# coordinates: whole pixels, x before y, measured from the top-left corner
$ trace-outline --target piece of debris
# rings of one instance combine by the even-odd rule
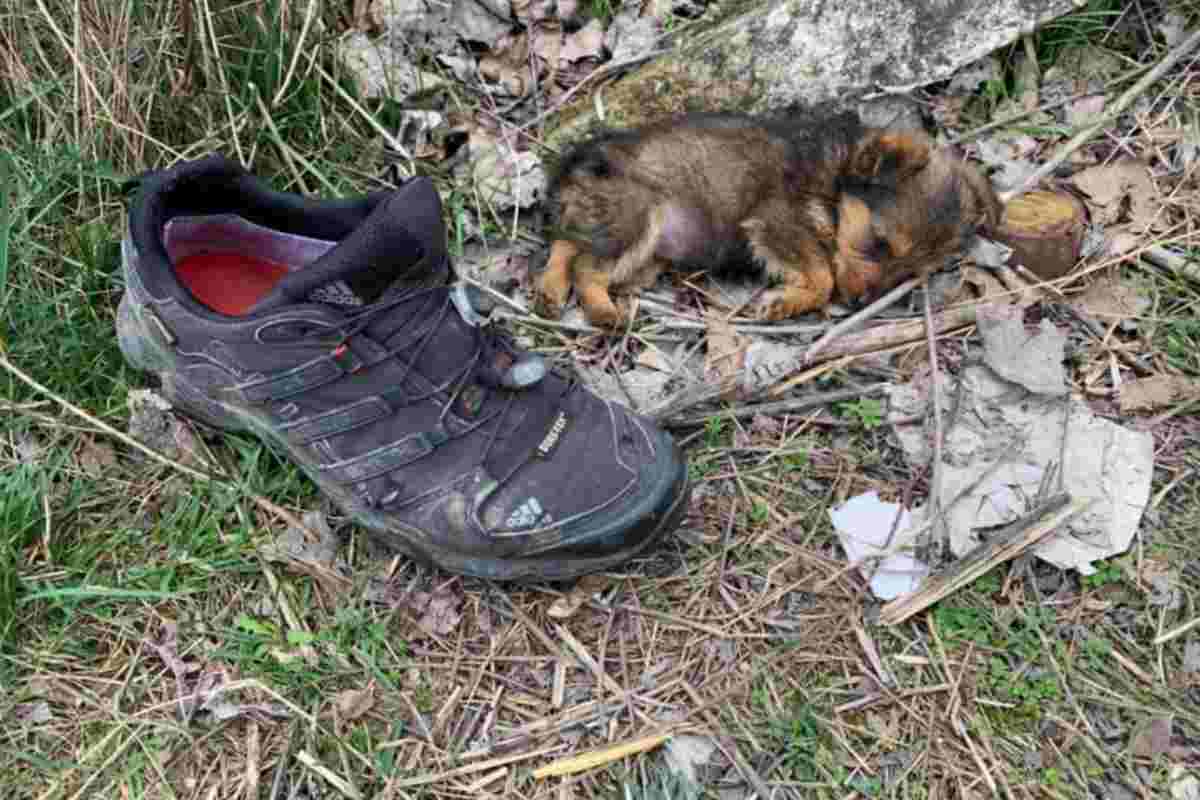
[[[1106,106],[1106,98],[1104,94],[1093,94],[1082,97],[1066,106],[1066,121],[1069,126],[1080,128],[1093,123],[1103,117]]]
[[[611,57],[614,62],[624,62],[650,52],[661,35],[661,21],[652,16],[640,16],[638,7],[635,5],[622,11],[614,17],[603,37],[603,45],[612,53]]]
[[[898,624],[976,580],[1000,564],[1013,560],[1042,540],[1060,526],[1084,512],[1090,503],[1073,498],[1064,493],[1052,498],[1008,530],[984,542],[937,574],[930,576],[919,589],[889,602],[880,611],[880,622],[889,625]],[[914,533],[908,535],[911,540]]]
[[[911,531],[910,513],[897,504],[882,502],[875,491],[849,498],[839,507],[831,508],[828,513],[850,562],[859,565],[863,576],[869,580],[872,592],[881,600],[889,600],[916,590],[929,572],[928,565],[906,554],[898,552],[901,541],[895,534]]]
[[[94,437],[86,436],[82,438],[77,457],[79,465],[85,473],[94,478],[100,477],[107,471],[115,467],[117,463],[116,454],[112,447],[103,441],[97,441]]]
[[[1119,390],[1119,406],[1122,413],[1154,410],[1168,407],[1184,399],[1200,397],[1200,383],[1193,379],[1177,375],[1154,375],[1148,377],[1129,380],[1122,383]]]
[[[1049,472],[1061,489],[1091,505],[1055,535],[1037,547],[1036,556],[1056,566],[1092,574],[1092,562],[1127,550],[1150,496],[1154,446],[1151,432],[1131,430],[1095,415],[1081,397],[1038,397],[1002,379],[985,365],[965,368],[957,380],[943,380],[942,408],[960,407],[945,431],[941,501],[950,535],[952,552],[960,558],[986,538],[989,529],[1020,519],[1041,493]],[[890,390],[889,420],[929,414],[929,381],[916,380]],[[913,469],[930,463],[932,432],[919,425],[898,425],[895,432]],[[927,506],[913,509],[913,525],[919,528],[928,522]]]
[[[461,620],[461,612],[462,596],[444,585],[435,589],[432,593],[422,592],[414,592],[408,599],[408,606],[417,616],[417,626],[428,635],[437,637],[446,636],[455,630]]]
[[[497,211],[504,211],[515,207],[528,208],[540,200],[545,190],[546,176],[540,157],[531,150],[518,151],[508,143],[485,135],[480,129],[472,133],[468,146],[470,155],[470,184],[479,194],[481,199]]]
[[[1023,309],[1016,306],[989,305],[979,311],[977,322],[984,346],[984,361],[1000,377],[1018,384],[1036,394],[1051,396],[1062,396],[1068,392],[1063,365],[1066,336],[1048,319],[1042,320],[1036,333],[1030,334],[1023,322]]]
[[[1181,764],[1171,764],[1169,782],[1172,800],[1200,800],[1200,779],[1190,772],[1187,767]]]
[[[665,749],[665,760],[668,768],[672,773],[683,776],[690,784],[701,784],[701,779],[697,771],[704,768],[717,749],[715,745],[709,737],[690,734],[680,734],[671,738]]]
[[[449,19],[451,29],[459,34],[464,40],[479,43],[490,48],[512,28],[509,18],[509,4],[505,2],[494,2],[490,3],[485,0],[452,0]]]
[[[556,599],[547,610],[547,616],[556,620],[563,620],[574,616],[589,598],[601,591],[609,585],[610,580],[602,575],[591,575],[582,577],[573,588],[566,594]]]
[[[1161,205],[1149,169],[1144,162],[1127,158],[1108,164],[1094,166],[1076,173],[1071,182],[1092,200],[1093,220],[1104,225],[1113,225],[1121,219],[1127,197],[1130,230],[1134,232],[1145,232],[1155,227]]]
[[[1172,716],[1159,716],[1151,719],[1148,723],[1137,730],[1133,737],[1131,744],[1131,750],[1135,756],[1151,759],[1157,756],[1165,755],[1170,752],[1173,721]]]
[[[1103,276],[1089,285],[1086,291],[1072,300],[1072,305],[1081,313],[1092,318],[1106,331],[1113,323],[1119,323],[1121,329],[1130,332],[1137,329],[1136,318],[1149,308],[1151,301],[1140,293],[1136,287]]]
[[[1060,191],[1032,191],[1013,198],[1006,203],[999,228],[992,236],[1013,249],[1012,263],[1021,264],[1039,277],[1047,280],[1060,277],[1070,271],[1080,259],[1088,219],[1087,210],[1083,203],[1072,194]]]
[[[300,521],[302,526],[289,525],[287,529],[276,537],[272,547],[267,548],[267,556],[281,561],[294,561],[326,568],[335,568],[339,543],[338,537],[331,529],[324,513],[318,510],[313,510],[304,513]]]
[[[353,721],[365,715],[375,704],[375,684],[372,680],[364,689],[348,689],[338,693],[334,700],[334,708],[338,717],[342,721]]]
[[[436,140],[436,131],[446,123],[446,117],[442,113],[430,110],[404,110],[399,113],[400,118],[394,138],[415,158],[441,158],[443,149]]]
[[[978,140],[976,148],[980,161],[991,170],[989,178],[998,192],[1009,190],[1024,184],[1026,180],[1036,172],[1037,166],[1033,161],[1022,155],[1022,139],[1005,136]]]
[[[171,413],[172,405],[154,390],[140,389],[128,391],[127,400],[131,413],[128,425],[128,434],[167,458],[185,464],[196,464],[204,462],[199,456],[202,446],[188,425]],[[145,454],[135,449],[130,449],[130,457],[138,460],[145,459]]]
[[[734,386],[745,365],[746,352],[749,342],[746,337],[739,335],[730,324],[717,314],[709,314],[706,318],[706,352],[704,372],[704,378],[710,385],[727,385]]]
[[[532,775],[536,779],[574,774],[608,764],[626,757],[649,751],[656,748],[671,738],[671,734],[657,734],[642,737],[588,753],[560,759],[533,771]]]
[[[12,719],[18,725],[36,725],[50,722],[53,718],[53,714],[47,701],[41,700],[27,703],[18,703],[11,709]]]

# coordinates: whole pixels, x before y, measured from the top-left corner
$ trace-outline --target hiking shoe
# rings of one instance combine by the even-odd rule
[[[214,427],[251,432],[297,463],[336,504],[386,545],[455,573],[502,580],[559,580],[614,567],[646,547],[681,518],[688,492],[685,459],[669,435],[648,421],[547,369],[540,357],[520,350],[488,323],[490,306],[476,289],[451,282],[439,198],[428,179],[411,179],[392,191],[327,202],[278,192],[224,157],[212,156],[139,177],[122,251],[125,286],[116,324],[121,350],[132,365],[160,376],[163,392],[176,408]]]

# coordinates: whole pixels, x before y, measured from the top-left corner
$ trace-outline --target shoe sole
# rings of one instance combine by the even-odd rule
[[[156,341],[127,290],[121,298],[116,324],[119,347],[129,365],[159,377],[163,394],[173,408],[210,427],[229,432],[247,432],[257,437],[281,458],[299,466],[314,483],[385,549],[403,554],[417,562],[466,576],[509,582],[562,581],[613,568],[651,548],[666,533],[677,527],[686,511],[691,492],[686,460],[673,441],[669,441],[676,474],[659,494],[651,498],[645,511],[636,511],[626,531],[648,529],[625,548],[596,556],[552,555],[505,559],[491,559],[465,555],[429,545],[425,536],[414,530],[410,536],[363,510],[352,508],[323,487],[311,467],[290,455],[285,439],[253,416],[237,408],[214,400],[178,376],[171,353]]]

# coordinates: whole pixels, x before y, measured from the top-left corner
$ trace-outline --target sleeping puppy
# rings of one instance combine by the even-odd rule
[[[818,121],[725,114],[697,114],[668,119],[638,129],[606,132],[579,144],[563,155],[550,182],[553,246],[544,272],[534,280],[537,309],[545,316],[558,317],[573,285],[586,316],[595,325],[612,328],[621,325],[627,315],[612,297],[652,285],[664,268],[723,270],[744,263],[759,265],[777,284],[754,310],[761,319],[780,320],[823,308],[835,298],[840,302],[875,298],[909,277],[925,277],[966,245],[975,232],[998,224],[1001,206],[988,180],[976,170],[933,148],[928,138],[918,131],[869,128],[849,113]]]

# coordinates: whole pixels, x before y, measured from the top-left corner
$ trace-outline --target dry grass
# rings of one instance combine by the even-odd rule
[[[6,315],[0,355],[48,389],[37,392],[5,370],[0,377],[0,782],[14,798],[621,797],[1021,798],[1166,797],[1172,771],[1200,761],[1200,670],[1193,598],[1200,589],[1197,416],[1186,402],[1151,420],[1158,452],[1153,501],[1136,548],[1087,580],[1020,559],[899,627],[875,625],[878,607],[835,543],[826,509],[864,490],[909,503],[924,497],[931,476],[910,471],[869,404],[788,414],[768,423],[714,416],[701,428],[682,429],[698,491],[683,530],[648,558],[573,586],[500,587],[426,571],[374,551],[360,533],[332,516],[348,570],[307,570],[269,559],[268,545],[300,514],[325,506],[299,472],[246,437],[200,435],[229,478],[205,483],[140,455],[103,429],[128,424],[127,393],[145,380],[123,365],[113,337],[122,177],[217,148],[244,159],[281,188],[342,194],[381,187],[390,156],[379,131],[388,111],[353,101],[328,45],[351,15],[350,3],[90,0],[0,1],[0,299]],[[1112,330],[1075,365],[1077,386],[1126,341],[1159,369],[1200,377],[1200,293],[1195,284],[1125,258],[1100,269],[1138,283],[1154,302],[1136,336]],[[1186,62],[1156,87],[1129,127],[1109,129],[1093,148],[1169,159],[1194,114],[1196,64]],[[717,746],[696,787],[669,783],[661,747],[564,777],[535,777],[534,770],[572,756],[662,733],[707,735]],[[1158,175],[1167,232],[1139,244],[1194,242],[1197,193],[1193,161]],[[792,394],[866,386],[897,372],[862,360],[791,389]],[[612,363],[628,355],[619,342],[539,333],[541,344]],[[460,187],[444,187],[455,230],[478,230],[486,215]],[[1117,27],[1112,15],[1056,31],[1110,46]],[[971,331],[938,342],[942,370],[956,370]],[[1128,9],[1152,25],[1160,6],[1133,2]],[[1123,54],[1146,64],[1161,54]]]

